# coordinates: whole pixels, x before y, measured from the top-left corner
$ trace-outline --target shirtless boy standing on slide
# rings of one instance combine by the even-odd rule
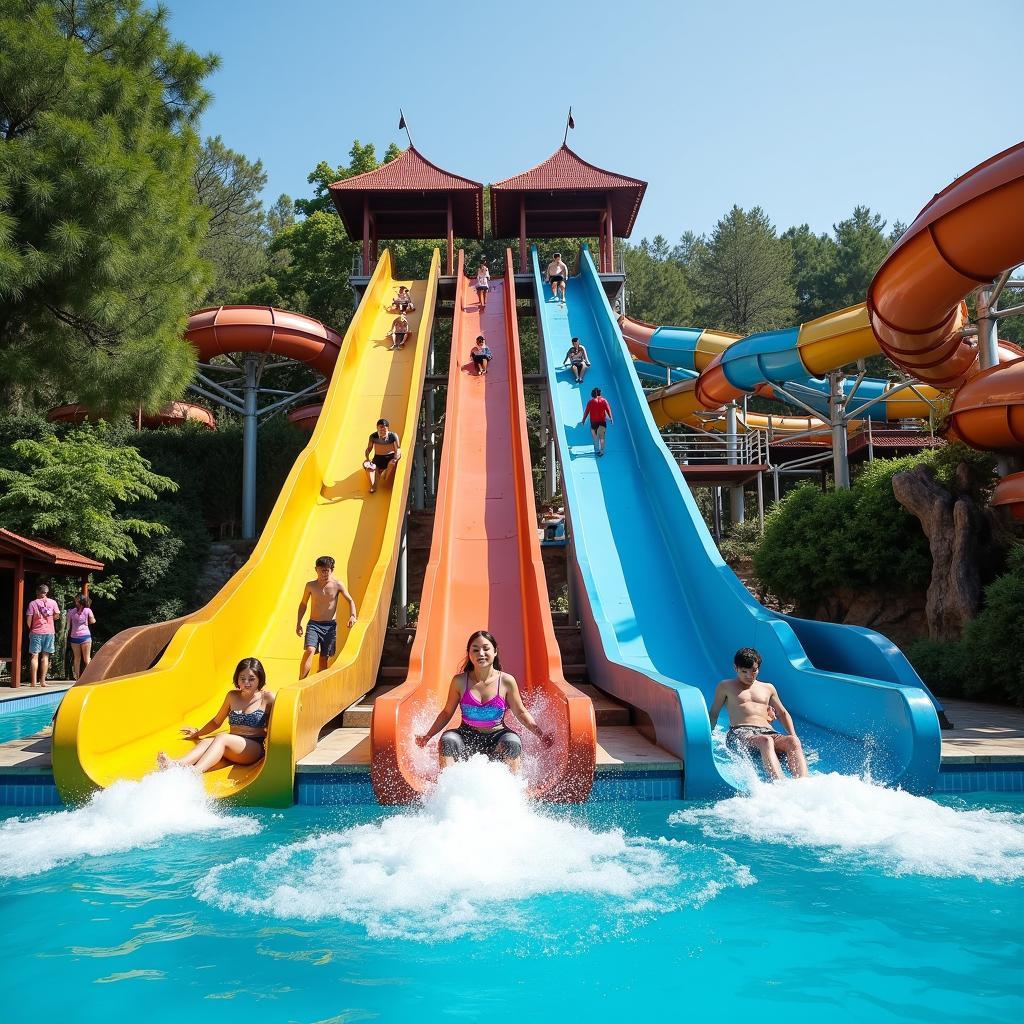
[[[318,672],[327,668],[329,658],[333,656],[336,648],[337,626],[336,616],[339,596],[348,602],[350,610],[348,628],[352,628],[356,622],[357,610],[354,601],[342,582],[332,576],[336,561],[330,556],[320,556],[315,563],[317,578],[306,583],[298,611],[296,635],[303,636],[302,624],[307,605],[311,601],[310,618],[305,630],[304,648],[300,668],[299,679],[305,678],[310,672],[314,652],[318,652]]]
[[[746,748],[759,751],[771,780],[780,780],[783,776],[778,754],[784,754],[789,770],[794,777],[805,778],[808,773],[805,757],[790,714],[783,705],[774,686],[756,678],[762,660],[760,654],[752,648],[741,648],[734,657],[735,678],[721,681],[717,687],[709,714],[712,730],[723,707],[727,707],[730,723],[726,743],[731,751]],[[776,732],[771,723],[773,718],[779,719],[787,734]]]

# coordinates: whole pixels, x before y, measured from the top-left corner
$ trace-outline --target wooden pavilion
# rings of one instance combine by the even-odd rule
[[[15,688],[20,685],[22,668],[26,609],[30,598],[34,596],[35,581],[42,577],[62,576],[79,578],[83,591],[87,590],[89,573],[103,571],[103,563],[68,549],[40,540],[21,536],[0,527],[0,579],[10,577],[10,587],[0,582],[0,622],[6,616],[11,624],[10,634],[6,637],[0,631],[0,662],[9,664],[11,672],[11,683]],[[27,579],[32,584],[26,588]],[[2,646],[6,639],[8,647]]]
[[[604,274],[613,273],[613,241],[615,236],[626,238],[630,236],[647,186],[646,182],[597,167],[585,161],[564,143],[553,155],[536,167],[490,186],[492,236],[496,238],[520,238],[520,273],[528,273],[527,238],[596,237],[599,241],[598,271]]]
[[[379,239],[419,239],[446,238],[447,275],[454,275],[454,237],[483,239],[483,185],[437,167],[411,145],[395,159],[371,171],[329,185],[330,195],[351,239],[362,238],[362,273],[369,276],[377,260]]]

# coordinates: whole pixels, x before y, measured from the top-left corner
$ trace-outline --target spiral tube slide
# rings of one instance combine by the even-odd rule
[[[254,766],[221,766],[202,777],[211,795],[264,806],[287,806],[293,799],[295,762],[315,747],[320,727],[374,686],[388,615],[409,488],[411,457],[400,460],[391,488],[369,496],[362,464],[365,442],[380,415],[388,418],[408,449],[413,448],[437,286],[439,254],[435,251],[427,281],[403,282],[392,279],[390,253],[384,253],[340,347],[324,410],[307,447],[293,466],[252,556],[209,604],[180,623],[151,671],[108,679],[101,685],[72,687],[56,716],[53,746],[54,775],[63,800],[70,802],[120,779],[138,778],[153,769],[158,749],[177,757],[190,747],[178,734],[182,724],[201,725],[215,714],[231,684],[233,668],[242,657],[257,656],[266,666],[269,687],[278,694],[269,727],[266,758]],[[297,682],[302,642],[295,634],[295,610],[317,556],[331,554],[359,609],[358,622],[347,634],[342,624],[338,653],[326,670]],[[280,354],[291,354],[279,346],[299,344],[310,360],[328,357],[330,334],[308,337],[312,320],[289,317],[291,327],[282,335],[278,311],[243,312],[239,331],[226,341],[223,307],[212,326],[226,352],[258,343]],[[389,350],[387,334],[391,317],[383,311],[400,283],[410,284],[420,313],[411,320],[416,341],[397,353]],[[155,645],[142,636],[125,645],[126,658],[111,660],[122,672],[135,651],[151,658]]]
[[[1024,352],[1009,343],[999,343],[998,364],[978,373],[978,344],[960,331],[966,320],[965,296],[1024,262],[1024,141],[990,158],[954,181],[927,204],[880,267],[868,289],[867,310],[879,346],[892,361],[915,376],[938,387],[957,388],[949,416],[951,435],[979,449],[1018,454],[1024,447]],[[992,503],[1008,506],[1016,517],[1024,516],[1024,473],[1006,476],[996,488]]]
[[[636,708],[648,736],[684,760],[686,797],[704,798],[730,791],[730,785],[714,755],[707,709],[716,683],[730,671],[732,655],[739,646],[756,646],[764,656],[763,677],[776,684],[807,745],[820,751],[819,768],[854,771],[862,767],[869,749],[874,777],[919,793],[933,787],[940,756],[939,722],[933,703],[906,661],[891,643],[871,631],[823,624],[791,622],[759,605],[721,558],[687,486],[660,438],[590,255],[584,251],[579,276],[568,281],[565,306],[546,302],[535,249],[533,263],[544,354],[569,519],[576,585],[590,675],[595,683]],[[591,386],[600,386],[615,413],[604,458],[595,458],[588,428],[579,424]],[[573,335],[585,338],[592,366],[582,389],[560,364]]]
[[[519,728],[525,747],[525,770],[532,795],[561,802],[586,800],[591,788],[596,755],[596,724],[591,700],[564,681],[539,546],[518,337],[512,256],[507,250],[504,279],[493,279],[486,311],[480,312],[471,279],[464,277],[464,254],[460,251],[456,281],[461,284],[455,306],[446,416],[446,437],[442,455],[433,538],[407,681],[375,701],[371,729],[373,786],[381,803],[407,803],[431,785],[438,772],[437,742],[418,749],[414,736],[426,730],[444,704],[451,679],[464,666],[466,638],[481,627],[491,630],[498,638],[503,668],[518,679],[525,704],[556,741],[551,749],[543,749],[532,735]],[[486,376],[478,376],[468,355],[476,337],[484,332],[494,355]]]
[[[771,389],[774,383],[794,392],[807,405],[826,416],[829,412],[829,384],[818,376],[880,350],[869,326],[865,304],[836,311],[800,326],[742,337],[722,332],[676,327],[657,327],[624,315],[618,321],[629,350],[638,359],[697,372],[697,380],[670,385],[647,395],[658,425],[675,422],[705,425],[696,413],[713,410],[747,394],[784,399]],[[926,400],[938,395],[936,389],[919,385],[917,395],[904,389],[885,399],[892,387],[886,380],[861,379],[846,412],[879,421],[927,417],[931,408]],[[770,426],[779,433],[803,432],[821,425],[806,417],[772,417]],[[747,426],[767,429],[769,417],[748,413]],[[843,381],[844,393],[851,393],[853,381]]]

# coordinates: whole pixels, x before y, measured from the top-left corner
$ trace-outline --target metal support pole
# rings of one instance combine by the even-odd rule
[[[567,541],[565,546],[566,556],[567,600],[567,613],[569,625],[574,625],[578,623],[577,603],[575,581],[575,565],[572,544]]]
[[[242,492],[242,537],[247,540],[256,537],[256,493],[258,420],[257,415],[259,355],[247,354],[244,361],[245,384],[244,388]]]
[[[773,470],[773,496],[776,503],[780,500],[780,490],[779,467],[775,466]]]
[[[715,541],[720,543],[722,534],[721,527],[721,517],[720,494],[721,489],[717,486],[711,487],[712,499],[712,530]]]
[[[979,290],[977,294],[977,306],[978,350],[979,362],[982,369],[987,369],[998,364],[997,319],[991,315],[992,311],[991,299],[993,292],[991,288],[987,287]]]
[[[430,385],[427,395],[427,456],[425,463],[427,486],[426,492],[432,503],[436,496],[437,474],[437,436],[435,431],[436,419],[435,396],[436,388]],[[427,358],[428,368],[428,374],[433,375],[435,371],[435,344],[434,329],[432,324]]]
[[[870,417],[868,417],[866,431],[867,429],[867,458],[869,463],[874,462],[874,452],[872,434],[872,422]],[[929,410],[929,423],[931,424],[932,417],[931,410]]]
[[[425,444],[421,438],[413,447],[412,483],[413,487],[413,508],[420,512],[425,508],[424,487],[424,452]]]
[[[547,390],[543,389],[541,393],[541,409],[542,431],[546,455],[545,459],[544,492],[547,500],[551,500],[556,493],[557,483],[555,441],[553,427],[553,420],[550,400]]]
[[[400,543],[398,568],[397,605],[397,623],[399,628],[405,628],[408,623],[408,541],[407,536],[408,518],[407,514],[403,521]]]
[[[736,402],[731,402],[726,408],[726,430],[728,441],[728,464],[735,465],[739,463],[738,428],[738,419]],[[731,525],[737,525],[744,522],[744,489],[742,485],[734,485],[729,488],[730,519]]]
[[[831,415],[834,480],[836,489],[850,489],[850,483],[846,421],[844,414],[844,396],[842,388],[842,374],[836,371],[829,375],[831,388],[830,395],[830,411]]]
[[[758,515],[760,532],[763,534],[764,530],[764,499],[763,476],[763,472],[759,472],[756,479],[757,487]]]

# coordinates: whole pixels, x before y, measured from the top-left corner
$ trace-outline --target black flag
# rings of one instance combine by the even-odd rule
[[[572,114],[571,106],[569,110],[568,121],[568,129],[575,129],[575,123]]]
[[[406,122],[403,114],[400,109],[400,120],[398,126],[398,130],[403,130],[407,128]]]

